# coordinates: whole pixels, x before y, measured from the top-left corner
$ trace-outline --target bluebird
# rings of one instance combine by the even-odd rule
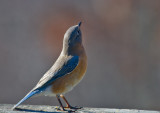
[[[56,96],[60,105],[60,110],[61,110],[65,111],[66,109],[64,108],[76,109],[80,109],[77,107],[72,107],[67,100],[64,95],[66,93],[72,90],[82,79],[83,78],[86,71],[87,65],[87,58],[86,53],[84,47],[82,43],[82,34],[80,29],[81,23],[80,21],[79,24],[71,27],[67,30],[64,36],[63,43],[63,47],[59,57],[58,58],[54,64],[43,76],[39,81],[35,87],[21,100],[12,108],[14,109],[18,106],[23,102],[29,98],[33,96],[37,96],[41,95],[48,96]],[[61,98],[65,101],[66,105],[66,107],[64,107],[60,99]]]

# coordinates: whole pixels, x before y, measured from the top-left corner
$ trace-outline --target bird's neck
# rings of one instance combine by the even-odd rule
[[[70,56],[68,55],[75,55],[80,56],[80,55],[85,53],[85,52],[84,48],[82,44],[78,44],[73,47],[65,46],[64,46],[62,50],[62,54]]]

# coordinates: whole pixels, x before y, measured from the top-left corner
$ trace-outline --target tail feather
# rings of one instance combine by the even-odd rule
[[[23,102],[26,100],[39,92],[39,90],[34,90],[36,91],[31,91],[21,100],[11,109],[14,109],[18,106]]]

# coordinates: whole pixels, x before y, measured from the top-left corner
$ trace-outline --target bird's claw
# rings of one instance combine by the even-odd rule
[[[64,111],[71,112],[75,112],[75,110],[64,109],[65,107],[64,108],[60,107],[56,107],[56,110],[59,111]]]
[[[76,106],[75,107],[71,106],[67,106],[63,108],[75,109],[76,111],[78,109],[82,109],[84,107],[80,107]]]

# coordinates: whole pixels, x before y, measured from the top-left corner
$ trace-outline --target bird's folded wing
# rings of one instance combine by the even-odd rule
[[[48,86],[54,81],[60,77],[64,76],[68,74],[74,70],[78,64],[79,60],[79,57],[77,56],[69,56],[71,57],[63,58],[63,57],[57,60],[53,66],[52,66],[50,70],[48,70],[40,80],[34,89],[35,90],[43,90]]]

